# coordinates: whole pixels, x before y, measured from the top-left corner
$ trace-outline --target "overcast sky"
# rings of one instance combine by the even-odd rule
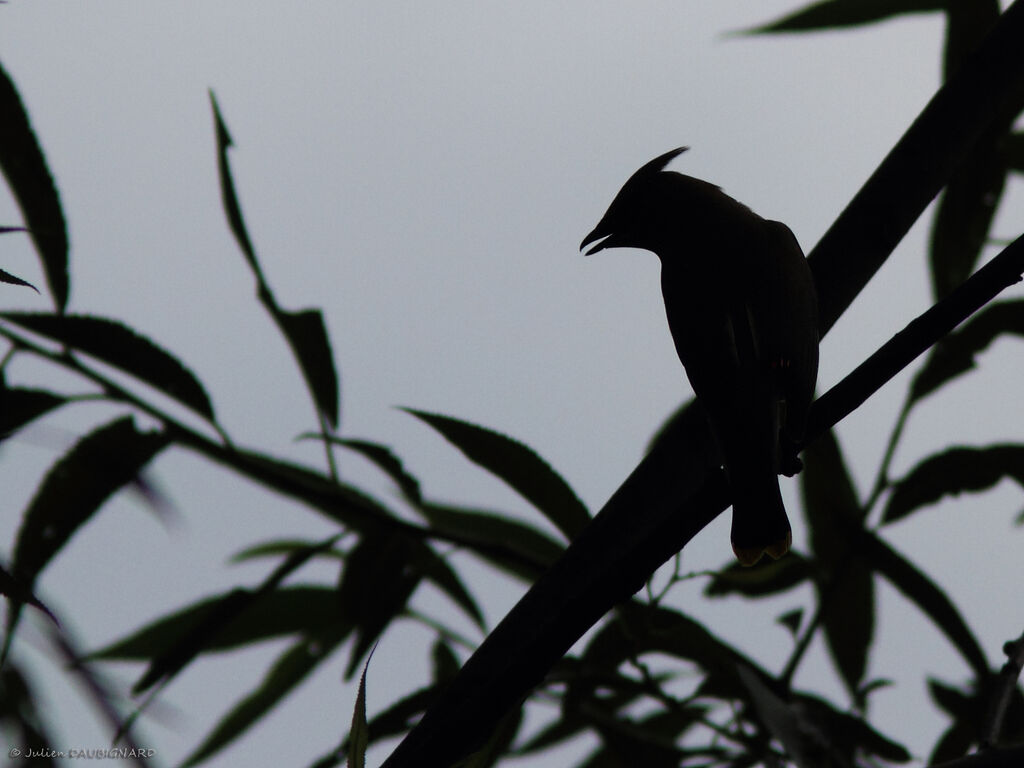
[[[26,103],[63,199],[71,242],[71,310],[123,319],[176,354],[205,381],[222,422],[236,441],[321,467],[321,451],[292,439],[313,426],[312,411],[288,352],[254,297],[252,279],[223,220],[207,89],[214,88],[236,145],[231,157],[244,213],[266,274],[285,308],[323,307],[342,377],[342,433],[391,444],[433,496],[531,511],[395,405],[449,413],[514,435],[540,452],[596,511],[637,463],[654,428],[690,392],[667,332],[653,254],[614,250],[584,260],[576,250],[625,179],[642,163],[680,144],[693,147],[671,167],[717,184],[762,215],[785,221],[808,251],[939,86],[942,20],[921,15],[851,32],[770,38],[726,37],[796,7],[792,2],[363,2],[13,2],[0,6],[0,57]],[[330,529],[317,518],[181,451],[158,459],[153,473],[180,510],[181,523],[169,533],[131,497],[120,497],[80,534],[42,578],[41,591],[92,648],[208,592],[261,579],[267,565],[227,566],[227,555],[264,538],[324,535]],[[1020,633],[1020,613],[993,593],[979,601],[978,585],[1005,583],[1011,571],[1009,521],[1020,499],[1006,487],[986,498],[984,527],[947,505],[886,533],[927,571],[937,567],[995,663],[1002,643]],[[924,226],[919,224],[822,346],[819,391],[827,388],[928,305]],[[958,682],[967,672],[920,618],[882,589],[881,655],[871,675],[898,677],[905,686],[876,695],[880,722],[919,753],[931,747],[943,722],[928,711],[904,728],[905,712],[924,707],[923,667]],[[169,766],[192,750],[213,722],[258,681],[283,644],[197,664],[166,690],[169,723],[146,722],[138,739]],[[330,747],[347,727],[356,690],[340,686],[341,656],[258,730],[209,765],[303,765]],[[1010,343],[989,354],[1002,367],[983,371],[914,413],[896,473],[944,443],[1012,439],[1024,426],[1019,410],[974,407],[980,392],[995,405],[1015,386]],[[83,407],[4,446],[0,474],[7,500],[0,549],[8,557],[20,510],[46,468],[72,439],[113,412]],[[790,647],[772,608],[701,604],[697,583],[680,591],[680,604],[775,669]],[[845,422],[839,431],[863,493],[872,479],[907,381],[904,375]],[[378,649],[370,675],[370,712],[426,679],[424,635],[402,630]],[[42,693],[60,715],[64,747],[103,747],[105,736],[74,691],[55,682]],[[730,558],[725,515],[687,551],[686,568],[716,568]],[[2,268],[42,285],[28,242],[9,234],[3,240]],[[496,623],[519,595],[510,583],[487,581],[487,618]],[[358,462],[342,457],[345,476],[387,495],[387,484]],[[29,291],[4,288],[4,306],[40,310],[48,305]],[[17,223],[18,211],[5,189],[0,192],[0,224]],[[827,690],[840,690],[826,663],[817,664]],[[114,679],[130,684],[139,669],[113,668]],[[15,365],[9,378],[38,376],[37,368]],[[1017,235],[1003,216],[995,234]],[[746,641],[749,626],[763,626],[765,635]],[[784,489],[796,510],[795,484]],[[429,611],[444,603],[422,596]]]

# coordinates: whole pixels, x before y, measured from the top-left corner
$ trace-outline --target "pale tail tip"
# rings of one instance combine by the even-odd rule
[[[755,565],[765,553],[774,560],[778,560],[790,551],[792,539],[791,531],[787,531],[784,538],[765,546],[741,547],[733,546],[735,555],[742,566],[749,567]]]

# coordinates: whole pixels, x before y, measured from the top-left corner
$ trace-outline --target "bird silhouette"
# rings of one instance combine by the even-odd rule
[[[778,474],[794,475],[802,466],[796,454],[815,386],[818,362],[817,298],[812,275],[795,236],[783,223],[763,219],[716,186],[696,178],[662,169],[687,147],[672,150],[647,163],[629,178],[592,232],[583,239],[580,248],[593,244],[586,256],[608,248],[630,247],[651,250],[662,264],[662,291],[671,335],[694,392],[706,412],[731,488],[733,511],[731,535],[733,550],[742,565],[753,565],[766,553],[776,560],[790,550],[791,530],[779,487]]]

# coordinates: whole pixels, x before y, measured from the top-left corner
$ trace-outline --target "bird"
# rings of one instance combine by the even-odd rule
[[[740,565],[752,566],[766,554],[775,560],[788,553],[793,538],[777,475],[793,475],[803,467],[797,456],[817,378],[819,337],[817,297],[812,273],[795,236],[785,224],[763,218],[709,182],[664,168],[688,147],[678,147],[646,163],[627,180],[595,228],[581,242],[587,256],[612,247],[651,250],[661,261],[661,285],[669,329],[678,355],[698,402],[705,411],[730,486],[733,511],[731,544]]]

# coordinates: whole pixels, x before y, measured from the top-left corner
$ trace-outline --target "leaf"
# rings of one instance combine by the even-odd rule
[[[938,501],[945,496],[987,490],[1008,477],[1024,487],[1024,444],[997,444],[989,447],[977,447],[954,446],[921,461],[903,478],[895,482],[882,516],[883,525],[902,519],[918,509]]]
[[[66,402],[66,398],[43,390],[16,388],[8,388],[1,372],[0,375],[0,424],[0,441],[6,439],[22,427]]]
[[[261,269],[243,217],[234,184],[227,152],[233,143],[212,90],[210,96],[215,122],[219,175],[223,204],[230,228],[256,278],[259,298],[282,332],[294,355],[318,410],[334,429],[338,427],[339,415],[338,379],[328,336],[321,312],[310,309],[293,312],[284,310],[279,307]]]
[[[58,627],[60,624],[53,612],[19,581],[12,576],[7,570],[0,566],[0,594],[7,596],[13,603],[30,605],[45,613]]]
[[[758,713],[759,718],[772,735],[781,743],[788,759],[792,761],[800,768],[813,768],[805,747],[804,730],[794,712],[770,689],[766,686],[759,675],[745,666],[739,665],[737,670],[739,678],[747,689]]]
[[[31,126],[29,118],[14,84],[4,69],[0,65],[0,168],[22,213],[27,228],[40,258],[45,276],[57,310],[62,313],[67,305],[69,291],[67,230],[59,196],[43,154]]]
[[[973,369],[976,365],[976,357],[1001,335],[1005,334],[1024,337],[1024,298],[992,303],[978,312],[934,347],[925,364],[915,376],[910,389],[910,403],[918,401],[959,375]]]
[[[369,657],[364,666],[359,682],[356,702],[354,707],[348,741],[347,760],[347,768],[365,768],[365,756],[369,742],[369,734],[366,713],[366,677],[370,661]]]
[[[349,679],[357,668],[362,658],[372,647],[391,622],[404,611],[407,602],[422,578],[422,573],[412,564],[417,554],[417,545],[426,546],[407,537],[389,533],[365,535],[347,557],[338,592],[338,602],[345,621],[355,626],[356,636],[345,672],[345,678]]]
[[[152,458],[169,444],[163,433],[142,433],[137,430],[130,415],[104,425],[81,439],[49,471],[26,510],[18,533],[13,556],[12,574],[29,590],[33,590],[36,578],[84,523],[96,513],[108,498],[135,478]],[[18,619],[18,611],[12,609],[8,616],[8,644]]]
[[[816,572],[813,564],[797,552],[790,552],[786,557],[770,562],[762,562],[755,568],[743,566],[734,560],[714,574],[704,591],[705,596],[713,598],[734,595],[753,598],[779,594],[801,585],[813,577]]]
[[[329,339],[322,314],[319,310],[310,309],[294,312],[284,311],[274,305],[271,309],[298,363],[318,409],[333,428],[337,429],[339,418],[339,394],[338,380]]]
[[[777,618],[777,622],[785,627],[795,639],[797,637],[803,618],[804,609],[798,608],[786,612]]]
[[[310,546],[295,550],[254,590],[237,588],[224,595],[222,599],[173,644],[152,658],[148,669],[131,690],[136,694],[147,689],[158,682],[166,682],[175,676],[200,653],[209,648],[219,635],[241,615],[263,605],[265,599],[276,593],[284,579],[316,555],[332,547],[340,535],[336,535]],[[317,628],[325,615],[339,618],[336,611],[329,611],[325,614],[316,614],[316,620],[307,614],[307,625],[302,628],[308,630],[311,623]],[[272,622],[265,615],[260,611],[260,619],[264,625]],[[336,632],[345,626],[343,621],[337,621]],[[266,631],[258,628],[257,632]]]
[[[431,503],[423,505],[420,510],[430,524],[431,529],[441,534],[456,536],[470,551],[527,582],[534,582],[547,567],[554,563],[564,550],[562,545],[530,525],[487,511]]]
[[[527,500],[551,522],[570,540],[590,521],[590,513],[564,479],[531,449],[518,441],[488,429],[450,417],[407,408],[402,408],[435,429],[474,463],[497,476]]]
[[[231,563],[239,563],[262,558],[284,555],[290,555],[297,551],[301,551],[311,547],[320,546],[319,542],[297,539],[277,539],[248,547],[237,553],[230,558]],[[331,549],[319,553],[320,555],[329,559],[343,559],[343,554],[335,550]]]
[[[181,764],[183,768],[197,765],[218,752],[243,734],[282,700],[337,648],[344,636],[328,629],[322,633],[298,641],[282,654],[267,673],[259,686],[243,699],[226,715],[221,719],[199,747]]]
[[[94,316],[12,312],[0,313],[1,318],[20,327],[90,355],[148,384],[193,410],[212,422],[216,419],[209,398],[199,380],[175,358],[152,342],[119,322]]]
[[[804,7],[800,10],[767,24],[746,30],[743,34],[756,34],[815,31],[857,26],[881,21],[903,14],[944,10],[947,3],[943,0],[824,0]]]
[[[398,487],[409,502],[415,505],[420,505],[423,501],[418,480],[412,475],[406,471],[400,459],[386,446],[365,440],[347,439],[328,436],[328,442],[345,447],[361,455],[371,462],[387,475]],[[318,434],[307,433],[301,436],[302,438],[319,439],[323,437]]]
[[[875,599],[873,574],[869,563],[860,555],[859,546],[866,511],[860,503],[834,430],[830,430],[804,450],[805,469],[801,476],[800,488],[811,531],[811,543],[820,573],[818,583],[818,598],[822,605],[822,624],[828,648],[851,697],[855,699],[867,666],[868,655],[873,641],[875,621]]]
[[[927,576],[879,537],[868,532],[862,539],[861,547],[864,555],[870,562],[875,570],[883,576],[900,592],[920,609],[946,636],[951,643],[960,653],[977,678],[984,679],[989,673],[987,660],[977,640],[948,596]]]
[[[969,277],[977,264],[987,240],[996,209],[1004,188],[1007,172],[994,139],[990,136],[988,141],[980,142],[950,181],[942,194],[932,226],[929,255],[933,295],[937,301],[945,298]]]
[[[0,269],[0,282],[8,284],[17,285],[31,288],[35,292],[39,293],[38,289],[30,283],[4,270]]]
[[[234,145],[222,116],[214,93],[210,89],[209,94],[215,122],[219,177],[223,204],[230,228],[237,241],[239,246],[258,278],[262,276],[249,235],[243,218],[235,189],[227,153],[228,148]]]
[[[281,588],[262,596],[254,610],[238,612],[232,620],[224,624],[202,649],[203,653],[225,651],[272,639],[300,633],[310,636],[330,625],[340,622],[336,589],[328,587],[304,585]],[[235,591],[230,591],[208,597],[144,625],[129,636],[88,654],[85,659],[144,661],[166,654],[214,616]]]

